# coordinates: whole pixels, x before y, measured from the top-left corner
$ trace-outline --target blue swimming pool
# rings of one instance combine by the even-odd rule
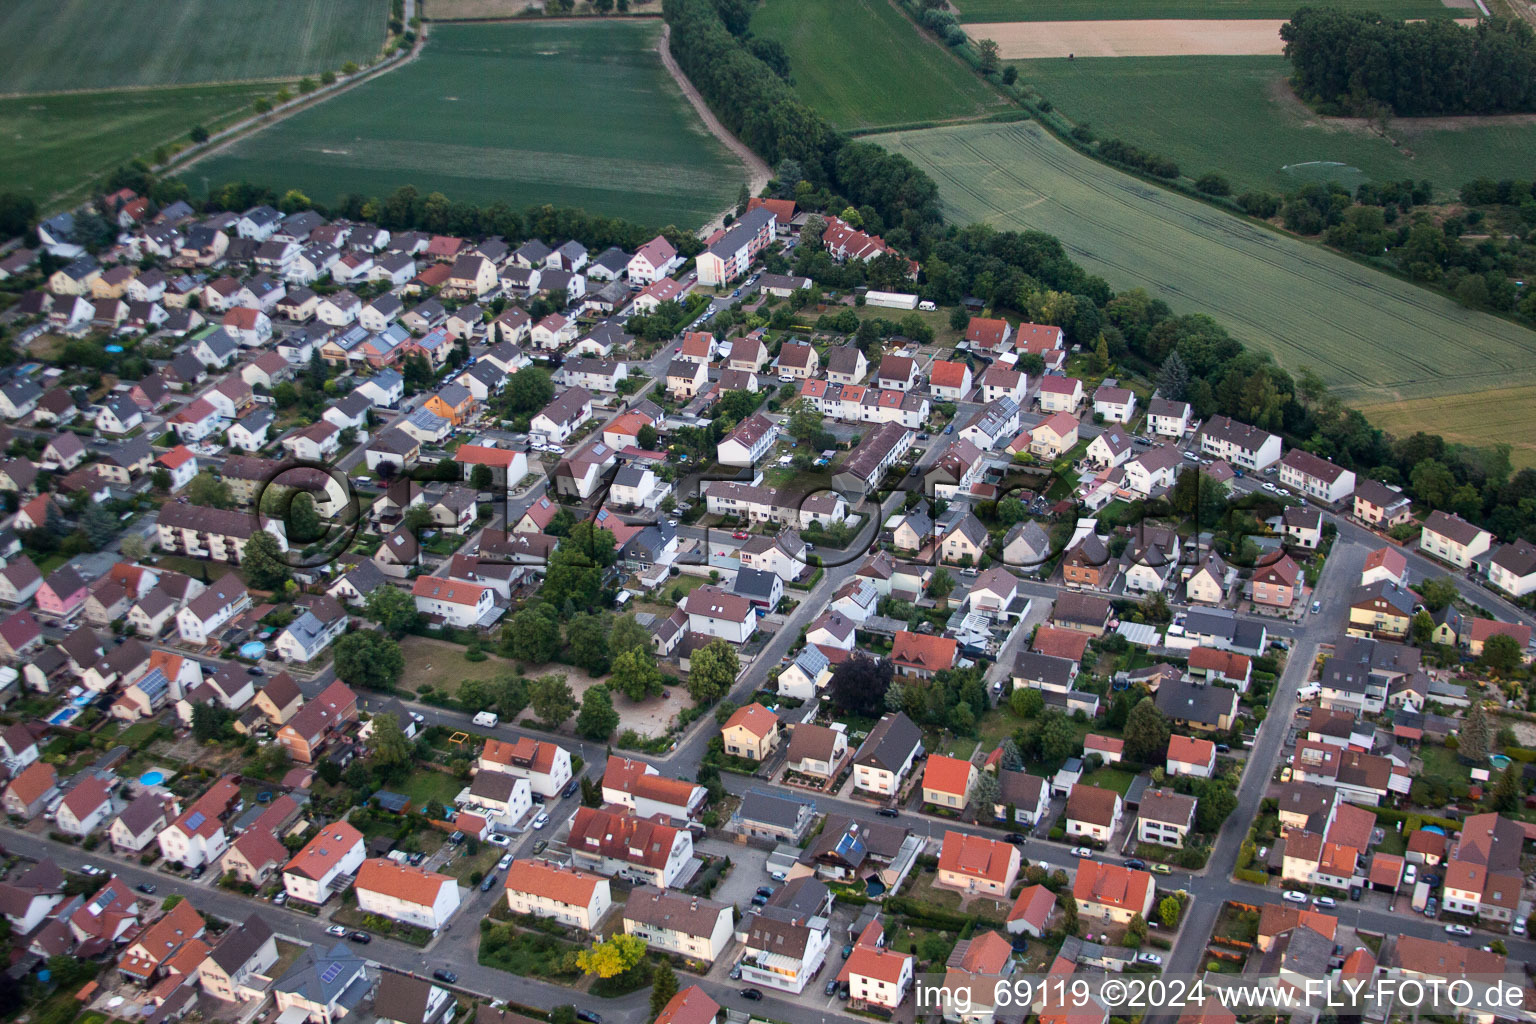
[[[152,786],[159,785],[165,778],[164,773],[158,770],[151,770],[143,773],[140,777],[139,781],[146,786]]]
[[[65,725],[81,714],[81,709],[77,706],[70,706],[57,711],[47,719],[48,723],[53,725],[60,726]]]
[[[267,645],[260,641],[250,641],[241,645],[240,650],[241,656],[249,659],[258,660],[264,657],[267,649]]]

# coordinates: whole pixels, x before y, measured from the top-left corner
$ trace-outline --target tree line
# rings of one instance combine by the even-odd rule
[[[1466,28],[1448,20],[1403,21],[1330,7],[1303,7],[1281,29],[1285,56],[1291,60],[1298,93],[1322,112],[1369,116],[1390,113],[1400,116],[1513,113],[1536,110],[1536,33],[1522,21],[1500,18],[1486,19]]]

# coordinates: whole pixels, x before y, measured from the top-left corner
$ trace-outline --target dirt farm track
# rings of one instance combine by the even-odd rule
[[[1196,55],[1225,56],[1258,56],[1281,55],[1284,46],[1278,32],[1284,20],[1237,19],[1223,20],[1164,20],[1114,20],[978,23],[964,25],[972,39],[992,39],[998,43],[1002,60],[1020,60],[1068,57],[1140,57]],[[1459,23],[1472,24],[1475,20],[1457,19]]]

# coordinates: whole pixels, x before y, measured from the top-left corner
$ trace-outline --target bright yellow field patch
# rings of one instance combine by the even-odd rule
[[[1517,468],[1536,467],[1536,387],[1529,386],[1362,406],[1361,410],[1371,422],[1401,437],[1417,431],[1442,435],[1448,442],[1487,446],[1505,442],[1512,446],[1511,461]]]
[[[966,24],[965,29],[973,39],[993,39],[999,44],[1000,56],[1006,60],[1069,57],[1110,57],[1204,55],[1278,55],[1284,51],[1279,31],[1284,21],[1259,19],[1165,20],[1105,20]]]

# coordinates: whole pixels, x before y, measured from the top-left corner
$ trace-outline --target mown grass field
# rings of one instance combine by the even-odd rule
[[[795,88],[803,100],[840,128],[848,130],[974,117],[1006,109],[1007,103],[948,51],[927,39],[887,0],[767,0],[752,19],[752,30],[757,35],[780,42],[788,52]]]
[[[186,139],[187,132],[198,123],[212,131],[249,113],[255,97],[276,91],[271,85],[197,85],[158,89],[65,94],[0,99],[0,179],[6,189],[24,193],[44,205],[82,196],[87,185],[116,167],[167,143]]]
[[[1196,56],[1034,60],[1017,62],[1021,81],[1031,85],[1071,122],[1088,124],[1099,138],[1119,138],[1176,161],[1186,175],[1195,176],[1214,170],[1226,175],[1237,191],[1255,188],[1288,193],[1310,181],[1333,180],[1351,188],[1366,180],[1428,179],[1447,196],[1474,177],[1527,177],[1536,145],[1536,118],[1396,120],[1388,132],[1406,145],[1401,150],[1360,119],[1321,119],[1295,99],[1288,86],[1289,62],[1283,57]]]
[[[476,204],[502,200],[517,208],[535,203],[571,206],[654,225],[696,226],[735,200],[745,170],[702,125],[655,53],[659,22],[593,21],[435,26],[423,54],[416,60],[272,126],[195,165],[186,174],[190,182],[206,177],[211,185],[243,179],[281,189],[298,188],[327,204],[348,192],[380,196],[405,183]]]
[[[1188,19],[1287,18],[1307,0],[952,0],[962,22],[1148,19],[1171,18]],[[1327,5],[1348,10],[1370,11],[1403,18],[1475,16],[1475,11],[1458,10],[1447,7],[1439,0],[1328,0]]]
[[[362,62],[378,54],[385,38],[389,0],[262,0],[261,4],[232,0],[6,0],[0,7],[0,37],[9,41],[7,59],[0,67],[0,93],[25,93],[295,77],[340,68],[347,60]]]
[[[1500,390],[1375,405],[1362,405],[1361,409],[1373,423],[1402,436],[1418,430],[1442,435],[1448,442],[1487,443],[1492,439],[1512,445],[1511,460],[1516,467],[1536,467],[1536,387],[1527,386]]]
[[[1536,385],[1536,334],[1503,320],[1462,308],[1449,300],[1311,245],[1261,228],[1199,202],[1152,186],[1080,155],[1032,123],[957,126],[882,135],[878,141],[910,157],[937,179],[948,218],[961,223],[983,221],[1001,228],[1034,228],[1060,237],[1074,258],[1119,289],[1144,286],[1182,312],[1208,312],[1242,340],[1272,355],[1290,370],[1309,365],[1324,377],[1342,399],[1357,404],[1374,404]],[[1464,429],[1485,441],[1506,439],[1499,426],[1481,418]]]

